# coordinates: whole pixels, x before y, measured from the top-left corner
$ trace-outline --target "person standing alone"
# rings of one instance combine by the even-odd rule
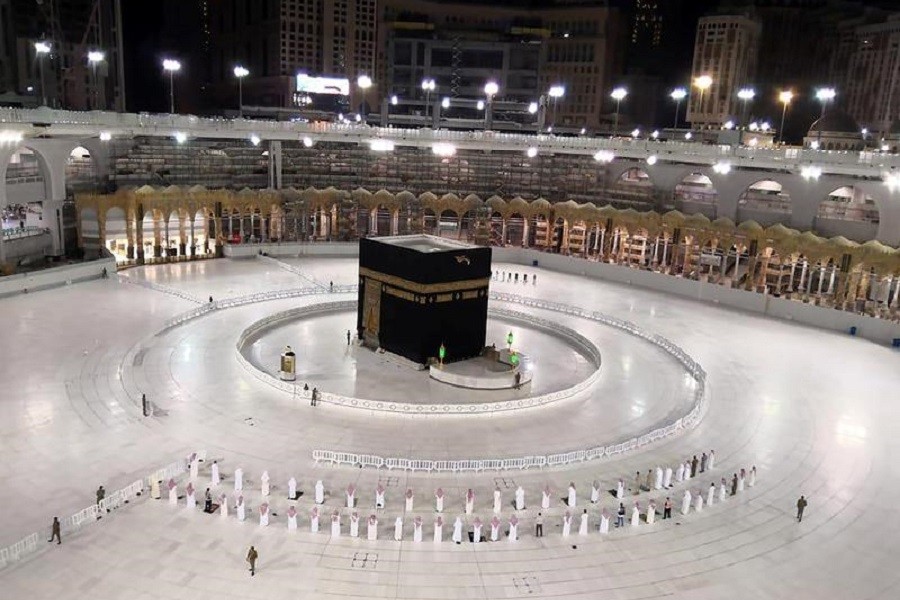
[[[255,576],[255,568],[256,562],[258,558],[258,554],[255,548],[251,545],[248,552],[246,560],[250,564],[250,568],[251,576]]]
[[[57,516],[53,518],[51,537],[47,542],[52,542],[54,538],[57,540],[57,544],[61,544],[60,529],[60,523]]]
[[[797,503],[797,518],[796,516],[798,522],[802,522],[803,513],[808,503],[804,496],[802,494]]]

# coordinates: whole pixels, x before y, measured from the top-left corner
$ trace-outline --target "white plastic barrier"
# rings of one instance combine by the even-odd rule
[[[576,307],[509,294],[491,293],[490,298],[499,301],[516,303],[526,306],[568,314],[610,325],[655,344],[672,356],[681,364],[695,382],[691,410],[675,421],[642,433],[635,437],[617,443],[543,456],[433,461],[431,470],[437,472],[477,472],[487,470],[507,470],[562,466],[611,457],[636,450],[694,427],[701,421],[708,402],[707,376],[703,368],[682,349],[662,336],[643,331],[634,324],[596,312],[589,312]],[[411,469],[410,465],[426,464],[429,459],[413,458],[389,458],[383,463],[391,469],[400,468]],[[585,345],[581,347],[590,355],[593,344],[585,338]],[[315,455],[326,451],[314,451]]]
[[[145,487],[144,479],[133,482],[128,486],[109,494],[97,504],[89,506],[68,517],[60,518],[60,533],[66,535],[76,532],[84,526],[96,522],[100,516],[129,502],[142,494]],[[6,548],[0,548],[0,569],[36,551],[38,547],[37,542],[39,533],[34,533]],[[187,469],[187,464],[184,459],[173,463],[162,469],[156,471],[147,477],[147,481],[163,480],[183,474]],[[196,455],[206,457],[206,451],[199,451]]]

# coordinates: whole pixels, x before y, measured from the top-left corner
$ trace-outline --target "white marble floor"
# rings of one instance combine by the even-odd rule
[[[12,598],[335,598],[342,597],[449,598],[571,597],[576,598],[898,598],[900,577],[892,566],[900,545],[894,497],[900,490],[897,433],[900,422],[895,400],[900,384],[898,352],[856,339],[640,290],[541,271],[537,286],[494,282],[494,288],[555,300],[619,316],[672,339],[703,364],[709,374],[712,398],[707,416],[696,430],[629,457],[566,470],[450,476],[314,467],[308,449],[324,445],[394,456],[426,448],[438,456],[469,449],[475,453],[520,453],[645,425],[666,417],[678,398],[664,357],[585,325],[583,333],[619,358],[619,373],[637,375],[612,386],[609,406],[573,401],[511,415],[448,420],[357,414],[336,408],[304,406],[255,380],[227,357],[238,329],[272,312],[297,305],[298,301],[273,302],[223,311],[150,339],[166,319],[195,305],[174,297],[110,279],[0,300],[6,318],[0,348],[0,463],[1,547],[87,505],[100,482],[113,490],[201,446],[228,471],[241,465],[255,490],[263,468],[273,477],[273,523],[269,528],[191,513],[145,498],[0,573],[1,596]],[[610,488],[614,479],[680,460],[708,448],[716,448],[717,469],[689,483],[692,490],[754,463],[760,471],[757,485],[705,512],[610,534],[564,539],[558,534],[564,506],[557,499],[545,516],[545,537],[536,540],[531,532],[539,490],[549,484],[560,497],[569,481],[576,481],[582,499],[595,478]],[[129,270],[130,277],[143,277],[202,296],[223,297],[325,282],[354,283],[354,261],[345,259],[296,259],[307,279],[258,261],[212,261]],[[474,516],[491,519],[490,494],[497,485],[504,493],[503,521],[513,513],[509,503],[516,485],[524,486],[530,508],[522,513],[518,544],[411,543],[411,516],[421,515],[431,533],[431,493],[440,485],[447,492],[448,520],[462,512],[462,494],[472,487],[479,498]],[[285,531],[285,479],[294,475],[305,493],[297,504],[305,524],[313,481],[322,478],[328,489],[324,515],[339,506],[348,483],[359,486],[360,514],[371,512],[372,490],[380,481],[389,491],[377,543],[326,534]],[[405,542],[390,540],[393,518],[404,512],[400,496],[407,486],[416,490],[416,510],[407,515]],[[260,572],[251,580],[242,560],[250,543],[260,549]],[[164,411],[148,420],[139,416],[141,391]],[[811,501],[802,524],[793,519],[795,499],[802,493]],[[643,493],[637,499],[663,501],[661,493]],[[257,492],[247,491],[251,509],[261,501]],[[600,505],[611,511],[615,500],[606,494]],[[643,395],[663,400],[637,407]]]

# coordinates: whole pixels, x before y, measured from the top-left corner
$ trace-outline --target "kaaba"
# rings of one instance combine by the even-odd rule
[[[489,284],[491,273],[491,249],[427,235],[409,235],[383,238],[365,238],[360,240],[357,330],[364,343],[373,348],[380,348],[419,364],[427,364],[429,358],[438,357],[441,346],[445,348],[444,363],[479,356],[485,346]]]

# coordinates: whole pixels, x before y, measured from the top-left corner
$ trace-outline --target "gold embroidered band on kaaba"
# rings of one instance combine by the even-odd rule
[[[489,285],[490,277],[450,282],[444,282],[432,284],[423,284],[411,281],[395,276],[386,274],[362,267],[358,271],[361,276],[379,281],[385,284],[400,288],[419,294],[435,294],[468,290],[479,288],[485,288]]]

